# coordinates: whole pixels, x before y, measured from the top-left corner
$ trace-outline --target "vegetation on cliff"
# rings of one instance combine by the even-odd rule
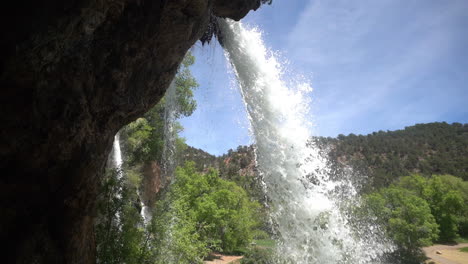
[[[218,172],[210,167],[220,167],[213,163],[207,164],[212,158],[202,152],[194,151],[184,143],[184,139],[177,136],[183,127],[175,123],[177,158],[179,164],[185,163],[184,167],[177,168],[175,174],[176,179],[169,187],[159,179],[157,188],[145,190],[155,186],[148,186],[148,177],[164,177],[163,172],[158,171],[159,175],[147,175],[144,168],[148,164],[154,162],[161,164],[163,158],[166,97],[142,117],[128,125],[121,131],[121,140],[125,156],[123,168],[118,171],[109,169],[102,182],[98,205],[98,215],[96,223],[96,235],[98,263],[198,263],[212,251],[225,252],[232,252],[245,247],[251,242],[259,224],[260,204],[250,198],[247,192],[235,182],[220,177]],[[198,85],[188,69],[194,62],[193,56],[187,54],[175,80],[177,108],[175,112],[175,118],[192,115],[197,103],[193,100],[193,91]],[[149,206],[154,216],[147,224],[140,213],[143,205]],[[149,200],[147,193],[158,198]],[[249,175],[248,179],[252,181],[255,177]],[[199,162],[185,162],[194,159]],[[205,162],[200,162],[197,157],[201,158]]]
[[[251,200],[243,189],[233,182],[221,179],[217,171],[212,169],[205,173],[198,172],[193,163],[188,163],[183,167],[179,167],[175,173],[177,179],[161,199],[157,201],[152,212],[153,216],[149,223],[145,224],[143,217],[139,214],[141,209],[137,192],[138,185],[132,182],[129,177],[119,177],[119,172],[113,170],[108,172],[103,183],[98,205],[98,221],[96,225],[96,232],[98,263],[200,263],[211,251],[224,252],[232,252],[249,245],[259,223],[257,216],[260,206],[257,202]]]
[[[124,127],[121,134],[123,144],[123,148],[126,154],[126,158],[128,166],[136,166],[143,163],[155,160],[160,162],[162,158],[162,154],[164,146],[164,127],[165,123],[166,96],[161,99],[162,100],[140,118]],[[195,58],[189,53],[187,53],[174,80],[174,84],[176,88],[175,103],[177,107],[175,111],[175,119],[190,116],[195,110],[197,104],[193,97],[193,90],[198,87],[198,83],[191,74],[189,68],[194,64]],[[178,137],[178,146],[185,147],[183,138]],[[176,134],[182,130],[182,126],[179,123],[175,124],[176,130]]]

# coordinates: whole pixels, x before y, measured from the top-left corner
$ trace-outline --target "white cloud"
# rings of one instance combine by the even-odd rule
[[[425,77],[450,50],[454,36],[452,25],[456,19],[462,16],[465,4],[461,1],[444,2],[443,9],[433,6],[426,6],[427,1],[350,1],[340,0],[338,1],[312,1],[301,15],[296,25],[289,35],[289,50],[293,61],[314,72],[315,77],[313,85],[317,92],[318,100],[316,113],[321,113],[317,118],[319,122],[337,131],[344,128],[339,124],[349,123],[349,119],[357,119],[369,112],[378,111],[395,119],[411,119],[411,113],[403,110],[411,111],[411,107],[404,107],[399,111],[392,111],[400,103],[398,99],[390,103],[389,98],[405,92],[409,96],[423,91],[423,87],[413,87]],[[425,116],[434,114],[424,112]]]

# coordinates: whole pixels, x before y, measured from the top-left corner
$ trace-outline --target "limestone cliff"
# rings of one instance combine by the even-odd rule
[[[3,34],[0,43],[0,124],[0,167],[2,171],[0,186],[2,216],[0,220],[0,238],[6,245],[2,263],[95,263],[95,253],[93,233],[94,204],[99,177],[112,144],[113,136],[119,128],[136,118],[158,102],[172,79],[186,51],[204,34],[211,16],[242,18],[249,10],[258,8],[263,0],[62,0],[43,1],[19,0],[10,2],[1,8],[0,25]]]

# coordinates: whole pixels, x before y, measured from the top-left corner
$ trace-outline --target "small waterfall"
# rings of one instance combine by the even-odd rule
[[[162,167],[163,179],[162,183],[166,190],[167,192],[175,179],[174,175],[177,164],[176,147],[177,134],[176,121],[178,117],[177,113],[179,109],[179,104],[177,100],[177,92],[176,79],[174,79],[166,92],[164,99],[165,100],[164,105],[165,109],[164,116],[164,143],[162,159]],[[173,234],[174,224],[176,220],[174,215],[165,231],[164,238],[163,254],[165,263],[178,263],[179,253],[173,250],[174,246]]]
[[[165,94],[164,101],[165,99],[164,126],[164,145],[162,159],[163,176],[162,179],[163,186],[172,183],[174,171],[177,165],[176,148],[177,131],[176,128],[177,113],[179,105],[177,101],[177,97],[176,80],[173,80]]]
[[[116,169],[117,176],[117,180],[121,180],[123,176],[123,167],[122,169],[123,161],[122,154],[120,146],[120,136],[119,131],[114,137],[112,153],[113,153],[113,164],[115,171]],[[116,198],[120,199],[121,197],[122,199],[121,194],[122,189],[120,186],[116,194]],[[116,219],[117,223],[120,223],[120,212],[116,212]],[[119,229],[121,228],[119,225]]]
[[[114,166],[115,168],[118,172],[118,178],[120,179],[122,176],[122,166],[123,162],[121,150],[120,145],[120,137],[119,133],[117,133],[114,138],[113,145],[113,156]]]
[[[365,230],[356,230],[350,226],[351,216],[345,210],[346,206],[358,200],[355,189],[348,179],[332,180],[331,170],[327,165],[327,161],[311,139],[308,110],[309,103],[306,94],[311,91],[310,84],[297,82],[291,85],[283,80],[281,65],[274,56],[264,47],[259,30],[246,30],[240,22],[219,19],[219,23],[222,33],[224,49],[238,81],[240,89],[249,117],[252,132],[256,142],[256,153],[258,166],[270,201],[271,215],[279,240],[278,253],[290,263],[302,263],[325,264],[347,263],[360,264],[379,263],[384,253],[392,250],[392,245],[386,242],[378,228],[369,224]]]
[[[176,143],[177,135],[176,124],[178,105],[176,94],[176,86],[175,81],[172,81],[163,98],[164,102],[164,141],[162,157],[161,164],[162,169],[161,182],[162,187],[165,188],[173,181],[173,176],[175,169],[177,165],[176,158]],[[142,203],[142,210],[141,214],[145,220],[145,225],[150,221],[152,216],[150,207]]]
[[[123,169],[122,167],[123,163],[123,159],[121,150],[120,145],[120,132],[119,132],[115,135],[113,143],[113,158],[114,166],[117,171],[117,178],[120,180],[123,176]],[[148,206],[147,208],[141,200],[140,201],[140,205],[142,209],[140,213],[142,217],[145,224],[147,224],[150,219],[149,211]],[[119,193],[118,192],[117,197],[117,198],[121,198]],[[120,215],[117,215],[117,219],[120,219]],[[138,196],[140,196],[139,194],[138,192]]]

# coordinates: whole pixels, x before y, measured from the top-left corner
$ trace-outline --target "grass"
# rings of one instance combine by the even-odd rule
[[[275,246],[275,240],[269,239],[257,239],[259,240],[254,240],[255,246],[258,247],[266,249],[273,249]],[[224,252],[225,254],[240,255],[244,255],[251,249],[248,247],[240,247],[231,252]]]
[[[254,242],[255,242],[257,246],[267,248],[274,248],[276,244],[275,240],[269,239],[262,239],[258,240],[254,240]]]
[[[455,242],[460,243],[468,243],[468,237],[462,237],[455,239]]]
[[[462,252],[468,253],[468,247],[462,247],[464,248],[460,248],[459,251]]]

